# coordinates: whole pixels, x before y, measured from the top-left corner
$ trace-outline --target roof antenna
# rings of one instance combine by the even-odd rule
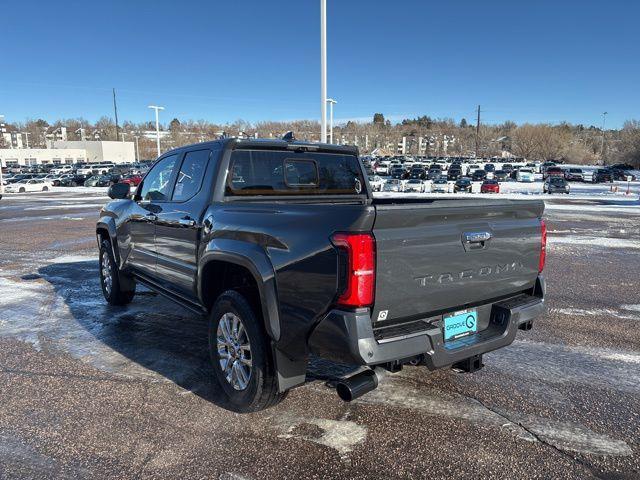
[[[286,141],[287,142],[292,142],[296,140],[295,136],[293,132],[294,131],[288,131],[283,135],[282,140]]]

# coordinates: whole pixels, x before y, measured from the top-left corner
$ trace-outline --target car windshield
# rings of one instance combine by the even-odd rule
[[[559,178],[553,178],[550,183],[554,185],[564,185],[565,181],[563,179]]]

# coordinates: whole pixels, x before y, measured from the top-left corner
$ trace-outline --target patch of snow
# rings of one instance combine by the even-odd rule
[[[640,240],[634,239],[626,239],[606,237],[581,237],[570,235],[572,236],[552,236],[550,235],[547,241],[551,244],[563,244],[575,246],[584,246],[623,249],[627,248],[634,249],[640,249]]]

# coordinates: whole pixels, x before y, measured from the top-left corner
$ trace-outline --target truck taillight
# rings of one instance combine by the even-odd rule
[[[340,269],[342,270],[340,290],[338,300],[338,305],[349,307],[365,307],[373,305],[375,285],[375,240],[372,234],[366,233],[336,233],[331,237],[332,243],[342,252]]]
[[[539,269],[540,274],[543,270],[545,265],[546,259],[546,253],[547,233],[546,222],[542,219],[540,223],[541,227],[541,244],[540,248]]]

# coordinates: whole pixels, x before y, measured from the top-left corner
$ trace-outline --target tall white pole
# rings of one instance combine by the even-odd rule
[[[0,159],[0,198],[2,197],[3,189],[4,189],[3,184],[2,162],[2,161],[1,157]],[[0,115],[0,125],[4,124],[3,119],[4,121],[4,115]],[[4,129],[0,129],[0,134],[1,136],[3,132],[2,130]]]
[[[326,0],[321,0],[321,134],[320,141],[325,144],[327,140],[326,110],[327,96],[327,63],[326,40]]]
[[[136,161],[140,161],[139,153],[138,136],[134,136],[135,140],[136,152]]]
[[[602,127],[601,148],[601,157],[603,164],[605,166],[604,150],[605,132],[605,128],[606,116],[609,112],[603,112],[602,116],[603,118]]]
[[[328,98],[327,101],[329,104],[329,143],[333,144],[334,143],[333,130],[333,105],[337,103],[337,101],[331,98]]]
[[[157,156],[159,157],[161,154],[160,143],[159,122],[159,110],[164,110],[164,107],[160,106],[150,105],[149,108],[151,108],[155,110],[156,131],[157,149]]]

